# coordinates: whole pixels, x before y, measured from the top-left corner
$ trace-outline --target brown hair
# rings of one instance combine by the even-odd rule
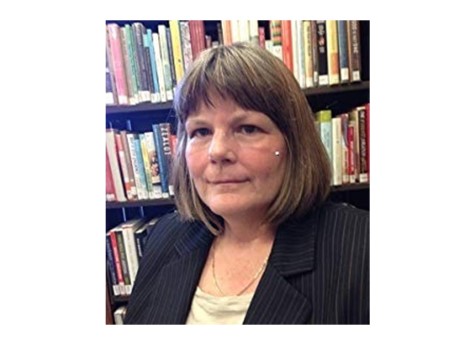
[[[198,109],[202,101],[208,106],[212,106],[211,95],[216,94],[227,100],[233,101],[242,108],[264,113],[276,124],[284,137],[287,149],[285,180],[276,198],[269,209],[265,221],[269,223],[279,224],[289,218],[301,218],[313,207],[317,206],[325,200],[330,190],[331,170],[328,157],[314,124],[314,115],[297,81],[284,63],[269,52],[258,47],[243,43],[238,43],[228,46],[220,46],[203,51],[187,72],[177,87],[174,102],[174,106],[178,121],[177,137],[178,141],[172,176],[177,207],[180,214],[186,220],[198,219],[204,222],[211,232],[216,234],[223,228],[223,219],[214,213],[199,199],[186,165],[185,152],[187,137],[185,130],[185,123],[189,115]]]

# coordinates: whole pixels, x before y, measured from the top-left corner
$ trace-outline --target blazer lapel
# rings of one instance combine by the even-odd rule
[[[164,267],[159,274],[157,281],[157,286],[152,287],[153,292],[150,301],[156,307],[150,311],[148,318],[147,323],[152,324],[185,324],[194,294],[214,236],[206,229],[193,223],[183,237],[179,239],[175,245],[175,249],[177,257]]]
[[[314,267],[317,215],[315,211],[306,218],[299,222],[281,225],[278,230],[268,264],[248,310],[244,323],[249,324],[301,324],[308,323],[312,313],[311,296],[292,284],[291,277],[310,273]]]

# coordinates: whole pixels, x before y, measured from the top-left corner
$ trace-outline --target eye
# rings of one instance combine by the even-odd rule
[[[249,135],[249,134],[253,134],[259,132],[260,132],[260,130],[257,126],[251,125],[241,125],[239,129],[241,133]]]
[[[206,136],[210,134],[210,130],[206,128],[198,128],[191,131],[190,138],[198,137],[198,138]]]

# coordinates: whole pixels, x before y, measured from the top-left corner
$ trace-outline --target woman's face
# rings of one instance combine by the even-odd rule
[[[200,198],[213,212],[228,220],[232,217],[256,219],[265,217],[265,213],[279,191],[283,180],[286,162],[286,147],[284,139],[280,131],[271,119],[263,113],[245,110],[241,108],[233,102],[214,97],[212,101],[215,107],[208,107],[202,103],[196,112],[190,114],[186,122],[187,143],[186,150],[186,160],[190,174]],[[274,154],[278,151],[279,155]]]

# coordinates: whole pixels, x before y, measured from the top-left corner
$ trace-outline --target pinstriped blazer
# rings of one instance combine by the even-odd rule
[[[266,269],[256,290],[243,324],[369,324],[369,212],[342,204],[327,203],[299,221],[282,224],[278,229]],[[137,275],[125,318],[125,324],[184,324],[188,316],[194,294],[214,237],[200,222],[180,222],[178,214],[172,213],[162,217],[151,231],[144,256]]]

